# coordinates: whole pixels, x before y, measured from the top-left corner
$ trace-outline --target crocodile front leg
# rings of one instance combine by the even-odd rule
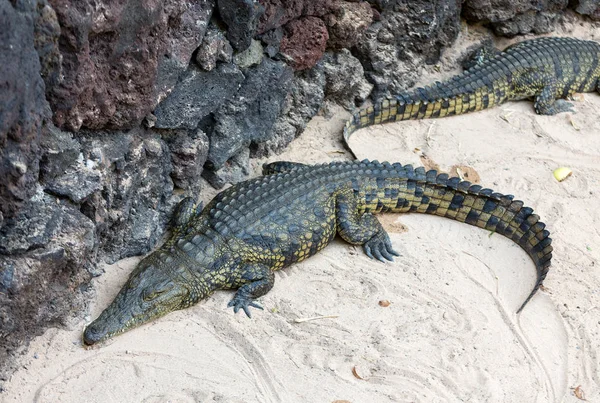
[[[494,47],[490,43],[481,47],[473,52],[463,61],[462,66],[465,71],[467,71],[476,67],[482,65],[491,60],[499,54],[502,53],[500,50]]]
[[[236,293],[233,299],[229,302],[228,307],[233,307],[235,314],[242,308],[246,315],[251,318],[249,307],[263,309],[260,305],[256,304],[253,300],[269,292],[274,284],[274,272],[264,264],[254,263],[244,265],[240,272],[240,276],[234,280],[234,287],[240,287]]]
[[[362,245],[366,254],[371,258],[376,258],[384,263],[386,259],[393,262],[393,256],[400,256],[393,248],[389,236],[372,213],[368,212],[361,214],[358,211],[358,203],[354,194],[343,194],[337,196],[336,203],[336,222],[338,233],[343,239],[352,244]]]

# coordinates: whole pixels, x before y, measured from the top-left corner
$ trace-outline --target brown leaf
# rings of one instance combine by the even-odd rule
[[[574,394],[579,400],[586,401],[583,390],[581,389],[581,385],[576,386],[578,387],[572,388]]]
[[[420,157],[421,162],[425,168],[426,170],[430,170],[434,169],[435,170],[440,171],[440,168],[438,164],[430,157],[424,153],[423,153]]]
[[[346,400],[336,400],[331,403],[351,403],[350,401]]]
[[[379,303],[380,306],[383,307],[388,307],[390,305],[390,301],[388,300],[380,300]]]
[[[450,170],[449,173],[451,177],[458,177],[462,180],[466,180],[472,183],[476,184],[480,183],[481,178],[480,177],[476,170],[471,167],[463,165],[453,165]]]
[[[357,379],[364,380],[364,378],[360,376],[357,372],[356,366],[355,365],[352,369],[352,373]]]

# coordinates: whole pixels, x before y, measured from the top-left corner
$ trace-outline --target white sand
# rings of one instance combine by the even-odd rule
[[[536,210],[553,234],[554,260],[543,292],[539,292],[519,316],[514,313],[535,282],[535,268],[526,253],[508,239],[471,226],[443,218],[417,214],[381,217],[396,249],[403,255],[387,265],[367,258],[360,249],[338,240],[316,256],[276,274],[275,288],[260,300],[266,311],[255,311],[252,320],[225,307],[234,293],[221,292],[191,308],[171,314],[89,350],[81,346],[82,321],[70,331],[51,329],[34,341],[0,399],[7,402],[327,402],[344,399],[350,402],[579,402],[572,388],[578,388],[590,402],[600,402],[600,279],[598,264],[600,257],[600,95],[587,93],[576,105],[577,113],[550,117],[534,115],[531,102],[510,103],[490,110],[459,117],[384,125],[357,132],[351,144],[359,157],[421,165],[423,152],[427,163],[445,170],[456,164],[473,168],[481,178],[482,185],[504,193],[514,194]],[[349,158],[339,141],[346,112],[336,109],[332,119],[314,118],[308,130],[283,154],[271,160],[318,162]],[[95,282],[97,293],[89,319],[94,318],[108,305],[138,260],[131,258],[110,266]],[[551,174],[560,165],[573,168],[573,175],[561,184]],[[294,323],[295,319],[334,314],[333,318]],[[390,307],[380,307],[379,300],[390,300]]]

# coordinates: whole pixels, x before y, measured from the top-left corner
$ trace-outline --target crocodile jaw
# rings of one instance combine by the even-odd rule
[[[170,277],[168,271],[157,269],[155,265],[142,262],[138,266],[112,303],[102,312],[98,318],[87,326],[83,334],[83,342],[87,345],[93,345],[165,315],[170,312],[190,306],[197,302],[199,298],[191,292],[190,287]]]

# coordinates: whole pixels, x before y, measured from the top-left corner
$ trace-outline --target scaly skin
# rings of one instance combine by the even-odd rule
[[[442,83],[438,82],[425,88],[420,88],[378,102],[374,105],[358,111],[346,124],[344,131],[344,138],[347,144],[352,133],[358,129],[380,123],[443,117],[462,114],[489,108],[507,101],[529,98],[533,98],[536,113],[544,115],[553,115],[557,113],[572,110],[572,104],[562,99],[568,99],[575,93],[600,91],[600,43],[571,38],[540,38],[521,42],[508,48],[503,52],[496,50],[484,50],[476,53],[471,60],[468,70]]]
[[[267,293],[273,287],[275,271],[310,257],[325,247],[337,234],[352,244],[363,245],[367,256],[384,261],[399,255],[392,249],[389,237],[374,215],[381,212],[421,212],[447,217],[505,235],[520,245],[530,256],[536,265],[537,279],[533,290],[519,309],[520,312],[541,285],[550,265],[552,247],[548,232],[533,210],[509,195],[503,195],[448,175],[409,166],[366,161],[338,162],[313,166],[284,162],[269,164],[264,167],[264,176],[237,184],[220,193],[203,209],[194,207],[191,199],[185,199],[176,211],[173,234],[164,245],[141,261],[113,302],[84,332],[84,343],[91,345],[178,309],[189,307],[220,289],[238,289],[230,304],[236,313],[241,308],[250,316],[249,307],[260,308],[253,300]]]

